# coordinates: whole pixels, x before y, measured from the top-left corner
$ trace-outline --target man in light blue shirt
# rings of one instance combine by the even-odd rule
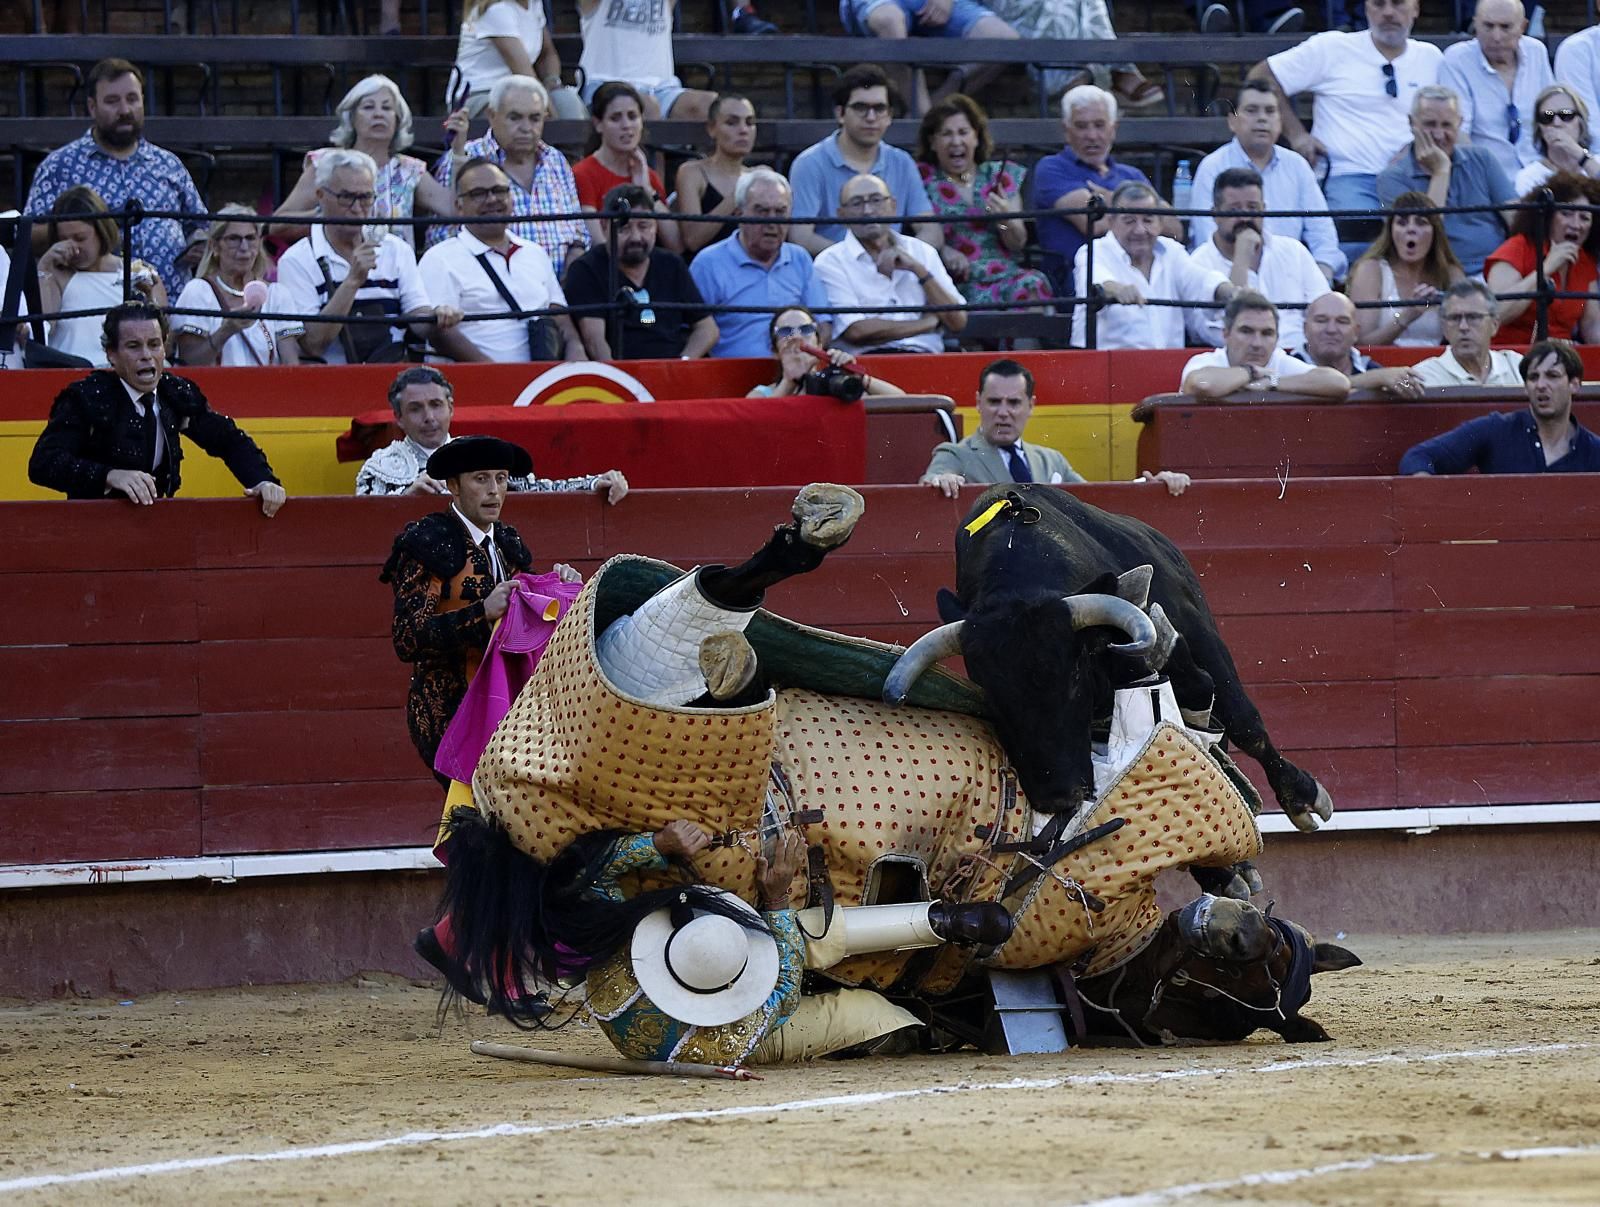
[[[814,274],[811,257],[799,246],[786,242],[792,194],[788,182],[771,168],[759,167],[742,174],[734,192],[735,216],[760,217],[771,221],[740,224],[735,234],[703,249],[690,264],[690,272],[708,306],[763,307],[767,313],[717,312],[719,339],[709,354],[714,357],[767,357],[772,351],[767,332],[772,314],[799,305],[815,313],[829,305],[827,291]],[[825,324],[819,324],[817,343],[825,347],[829,337]]]
[[[1203,158],[1194,176],[1193,197],[1211,198],[1216,177],[1228,169],[1247,168],[1260,174],[1266,210],[1317,211],[1318,216],[1267,218],[1264,225],[1268,234],[1304,244],[1330,281],[1343,276],[1347,265],[1327,203],[1310,166],[1300,154],[1276,144],[1282,130],[1278,95],[1265,80],[1253,79],[1242,83],[1228,124],[1235,138]],[[1190,250],[1204,246],[1215,232],[1215,220],[1209,215],[1190,218]]]
[[[1430,85],[1417,90],[1410,121],[1414,140],[1376,177],[1380,204],[1389,209],[1401,194],[1409,191],[1426,192],[1434,205],[1456,207],[1500,206],[1516,200],[1514,185],[1491,153],[1477,146],[1459,143],[1461,116],[1455,92],[1442,85]],[[1485,258],[1504,241],[1508,229],[1500,213],[1491,208],[1445,214],[1441,218],[1452,249],[1468,276],[1481,275]]]
[[[798,154],[790,168],[794,212],[804,219],[816,216],[832,218],[843,186],[859,175],[875,175],[887,185],[895,202],[895,213],[904,219],[931,214],[931,207],[914,160],[905,151],[883,142],[892,119],[892,100],[887,80],[881,69],[871,64],[853,68],[842,76],[833,94],[839,130]],[[845,237],[844,224],[825,221],[817,223],[797,222],[791,227],[789,239],[814,256]],[[915,234],[939,249],[943,247],[942,228],[938,222],[916,223]]]
[[[1554,79],[1545,45],[1526,34],[1527,21],[1521,0],[1479,0],[1475,12],[1475,38],[1446,48],[1439,72],[1439,84],[1450,87],[1459,96],[1463,130],[1473,145],[1493,154],[1508,178],[1514,179],[1520,168],[1539,158],[1532,142],[1534,100]]]

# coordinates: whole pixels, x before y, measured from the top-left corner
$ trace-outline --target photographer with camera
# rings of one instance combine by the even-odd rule
[[[838,349],[824,349],[824,337],[818,337],[821,326],[811,312],[801,307],[793,307],[776,313],[769,326],[769,341],[778,361],[778,377],[774,383],[755,386],[746,397],[778,397],[802,394],[829,396],[852,403],[865,395],[902,395],[904,390],[879,377],[866,374],[855,357]]]

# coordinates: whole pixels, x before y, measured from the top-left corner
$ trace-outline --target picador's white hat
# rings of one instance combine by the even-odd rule
[[[718,1026],[736,1021],[756,1010],[772,994],[778,979],[780,960],[776,942],[767,931],[751,929],[726,916],[690,910],[686,903],[657,909],[636,926],[630,952],[634,973],[644,993],[659,1010],[678,1021],[697,1026]],[[718,890],[717,897],[759,921],[757,911],[729,892]],[[682,921],[684,911],[693,912],[692,920]],[[681,925],[674,925],[673,914],[678,912]]]

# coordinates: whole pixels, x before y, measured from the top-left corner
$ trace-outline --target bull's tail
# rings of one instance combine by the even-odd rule
[[[493,1013],[501,1014],[521,1028],[551,1028],[568,1020],[554,1017],[541,989],[554,984],[561,972],[556,952],[540,924],[540,902],[546,874],[546,865],[514,847],[507,830],[472,807],[453,808],[446,825],[448,848],[447,879],[440,912],[448,920],[458,981],[465,980]],[[445,991],[444,1007],[464,989],[453,982]]]

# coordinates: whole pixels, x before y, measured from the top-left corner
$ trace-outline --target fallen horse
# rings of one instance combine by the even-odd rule
[[[1252,791],[1206,731],[1187,725],[1159,665],[1185,634],[1163,636],[1145,604],[1086,600],[1081,645],[1110,660],[1111,711],[1093,795],[1074,811],[1033,809],[989,720],[989,701],[977,686],[920,657],[915,675],[895,674],[905,650],[797,624],[759,608],[764,590],[789,575],[816,570],[860,518],[861,498],[845,487],[811,486],[796,499],[793,519],[744,565],[684,571],[643,557],[620,556],[603,565],[562,619],[537,668],[486,746],[472,781],[473,808],[453,813],[448,897],[462,970],[493,1009],[527,1026],[557,1026],[563,1016],[529,1008],[539,985],[584,983],[587,1009],[627,1057],[732,1064],[803,1058],[903,1034],[927,1022],[942,1034],[975,1039],[985,1026],[971,986],[990,970],[1057,972],[1084,1033],[1149,1043],[1236,1039],[1265,1027],[1293,1042],[1328,1038],[1302,1011],[1313,974],[1360,961],[1245,902],[1207,895],[1163,918],[1153,884],[1165,869],[1212,868],[1226,881],[1261,850]],[[790,892],[803,881],[807,907],[788,910]],[[1150,571],[1128,565],[1124,587]],[[862,1027],[832,1025],[857,1010]]]

